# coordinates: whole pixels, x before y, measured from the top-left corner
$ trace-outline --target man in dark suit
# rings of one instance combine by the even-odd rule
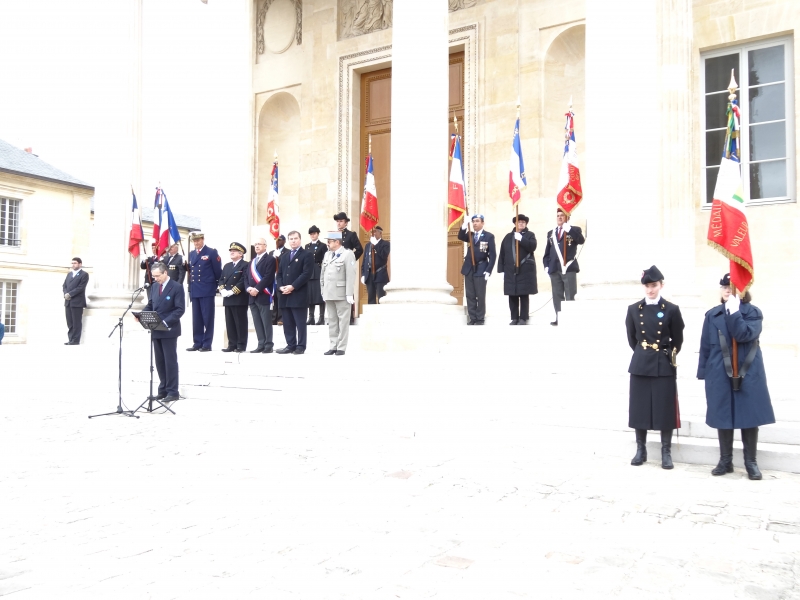
[[[287,346],[277,351],[278,354],[301,354],[305,352],[307,331],[306,316],[310,301],[310,297],[308,285],[314,269],[314,262],[312,253],[301,248],[301,238],[299,232],[293,231],[288,234],[288,239],[290,251],[281,257],[277,278],[277,285],[281,292],[280,300],[283,316],[283,325]]]
[[[72,260],[72,271],[67,275],[62,287],[68,331],[68,341],[64,345],[79,345],[82,331],[82,314],[86,304],[85,291],[90,277],[82,268],[82,260],[76,256]]]
[[[319,318],[316,325],[324,325],[325,313],[325,302],[323,299],[320,281],[323,260],[327,251],[327,247],[325,243],[319,240],[320,230],[315,224],[308,231],[311,238],[311,242],[305,245],[305,249],[314,255],[314,272],[309,284],[310,292],[310,304],[308,316],[307,325],[315,325],[314,315],[315,306],[319,306]]]
[[[577,290],[576,275],[580,270],[576,259],[577,247],[586,241],[580,227],[572,226],[568,223],[569,217],[559,206],[557,210],[557,227],[547,233],[547,244],[543,259],[545,270],[550,276],[552,287],[552,295],[556,318],[550,325],[558,326],[558,314],[561,310],[561,301],[573,301]]]
[[[256,254],[250,262],[245,273],[245,290],[249,297],[249,304],[259,345],[250,353],[273,353],[273,326],[270,305],[273,300],[273,285],[275,280],[276,264],[275,258],[266,252],[267,245],[265,238],[259,238],[254,245]]]
[[[183,287],[169,278],[167,268],[164,263],[156,262],[151,270],[154,281],[154,285],[150,299],[145,308],[146,311],[155,311],[164,324],[169,330],[151,332],[156,367],[159,378],[159,385],[157,398],[166,402],[171,402],[179,399],[179,369],[177,355],[177,339],[181,334],[181,326],[180,319],[185,311],[185,296]]]
[[[379,299],[385,296],[384,285],[390,281],[387,267],[390,251],[390,243],[382,239],[382,230],[381,226],[376,226],[373,230],[370,242],[365,249],[364,260],[362,264],[362,271],[361,282],[367,286],[368,304],[377,304]]]
[[[466,217],[458,234],[458,239],[472,245],[472,250],[468,249],[465,256],[461,271],[465,279],[465,293],[468,309],[468,325],[484,325],[486,307],[485,300],[487,283],[495,264],[496,258],[495,236],[484,229],[484,215],[476,214],[471,217],[474,232],[467,231],[468,224]]]
[[[276,241],[276,249],[272,252],[272,256],[276,259],[276,278],[277,276],[277,272],[280,266],[281,259],[283,255],[289,252],[289,249],[285,247],[286,237],[280,234]],[[279,301],[281,294],[280,290],[276,288],[274,294],[272,309],[272,319],[273,325],[282,325],[282,313],[280,301]]]
[[[190,299],[192,303],[193,337],[193,345],[186,351],[210,351],[213,339],[215,310],[214,305],[214,299],[221,274],[221,259],[215,249],[205,246],[203,232],[194,232],[193,237],[193,242],[195,249],[189,253],[189,264],[190,276],[188,284]]]
[[[182,286],[184,283],[186,272],[186,265],[183,256],[178,253],[179,248],[177,243],[176,243],[169,247],[168,253],[162,259],[167,268],[168,275],[172,280],[177,282]]]
[[[228,346],[221,351],[226,352],[246,352],[248,329],[247,309],[249,296],[245,292],[244,276],[249,263],[242,258],[246,250],[242,244],[233,241],[229,248],[231,261],[224,266],[219,281],[219,290],[223,300],[228,340]]]

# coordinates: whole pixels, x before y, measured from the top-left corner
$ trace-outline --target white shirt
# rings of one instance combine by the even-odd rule
[[[78,273],[83,269],[80,268],[76,270],[73,270],[73,277],[76,277]]]
[[[656,299],[652,300],[645,298],[645,303],[648,305],[656,305],[660,303],[661,299],[660,294]]]

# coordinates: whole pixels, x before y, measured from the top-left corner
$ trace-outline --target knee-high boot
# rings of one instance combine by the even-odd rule
[[[662,461],[662,469],[671,469],[674,467],[671,455],[671,443],[673,430],[662,430],[661,435],[662,449],[661,447]]]
[[[631,461],[631,465],[635,466],[639,466],[647,461],[647,454],[646,445],[647,429],[636,429],[635,431],[637,448],[636,454]]]
[[[757,464],[756,457],[757,453],[758,427],[742,429],[741,433],[743,445],[744,463],[749,479],[754,480],[762,480],[762,474]]]
[[[717,476],[725,475],[727,473],[732,473],[734,469],[732,461],[733,457],[733,445],[734,433],[733,429],[718,429],[718,436],[720,448],[720,459],[718,465],[711,471],[712,475]]]
[[[309,325],[313,325],[315,324],[314,315],[314,306],[313,304],[309,306],[308,313],[308,319],[306,324]]]
[[[319,317],[316,323],[316,325],[324,325],[325,323],[325,302],[324,302],[319,305],[320,309]]]

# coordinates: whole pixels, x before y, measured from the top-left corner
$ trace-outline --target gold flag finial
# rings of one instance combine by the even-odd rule
[[[456,136],[458,133],[458,124],[456,115],[454,109],[453,114],[453,120]]]
[[[568,107],[570,112],[572,111],[573,105],[573,98],[571,94],[569,101],[569,107]]]
[[[729,93],[730,91],[729,100],[735,100],[736,95],[735,93],[738,88],[737,82],[736,82],[734,74],[734,68],[731,71],[731,79],[728,88]]]

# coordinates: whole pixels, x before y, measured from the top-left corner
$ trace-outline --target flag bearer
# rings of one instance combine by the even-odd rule
[[[585,242],[581,228],[569,224],[569,216],[559,206],[556,216],[557,223],[555,228],[547,233],[547,242],[543,260],[545,271],[550,277],[552,288],[552,295],[556,318],[550,325],[557,326],[562,301],[573,301],[577,290],[576,275],[580,271],[576,256],[578,246]]]
[[[511,316],[510,325],[527,325],[529,318],[529,296],[538,294],[536,266],[534,255],[537,245],[535,234],[528,229],[528,217],[520,213],[519,217],[513,217],[514,230],[506,235],[501,243],[501,247],[498,259],[498,273],[503,273],[504,285],[504,294],[508,296]],[[519,253],[519,260],[517,264],[517,248]]]
[[[487,283],[495,264],[496,258],[495,236],[484,229],[484,217],[481,213],[472,216],[471,220],[474,232],[469,232],[466,217],[458,234],[458,239],[473,246],[472,250],[468,249],[465,256],[461,271],[465,279],[465,293],[468,309],[468,325],[484,325],[486,308],[485,301]]]
[[[374,226],[369,243],[366,248],[362,265],[361,283],[367,286],[369,304],[377,304],[381,297],[386,295],[384,288],[389,281],[388,266],[388,260],[390,252],[390,242],[382,239],[383,231],[382,227]]]

